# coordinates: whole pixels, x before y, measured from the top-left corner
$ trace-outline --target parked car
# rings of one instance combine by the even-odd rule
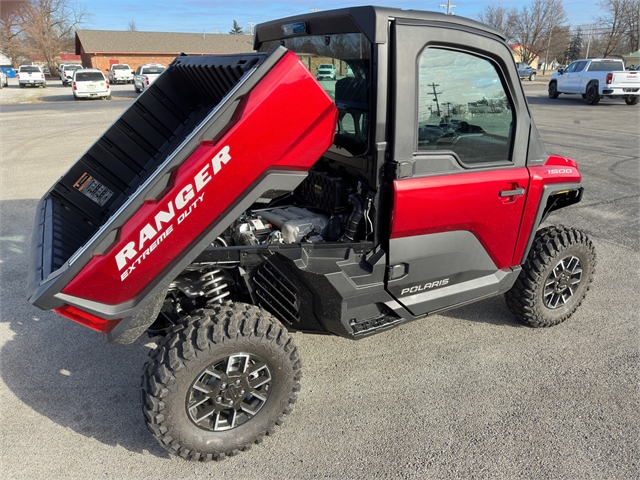
[[[63,85],[70,85],[73,80],[74,72],[83,68],[83,67],[79,65],[72,64],[70,65],[64,65],[63,69],[60,72],[60,76]]]
[[[23,65],[19,67],[18,74],[18,79],[20,88],[24,88],[26,86],[41,86],[46,89],[46,82],[44,74],[39,66],[33,65]]]
[[[595,105],[605,96],[612,99],[622,97],[628,105],[636,105],[640,100],[640,74],[636,71],[626,71],[622,60],[616,59],[582,59],[571,63],[566,69],[553,73],[548,85],[548,94],[550,98],[555,99],[561,94],[581,94],[588,104]]]
[[[126,64],[113,64],[108,71],[108,79],[111,84],[124,83],[133,83],[134,73],[132,69]]]
[[[519,76],[522,79],[527,78],[531,81],[535,80],[537,73],[536,69],[535,69],[528,64],[524,62],[516,62],[517,67]]]
[[[104,98],[110,101],[111,97],[111,92],[109,83],[102,72],[96,69],[80,69],[74,70],[74,74],[72,82],[73,86],[73,95],[76,100],[83,98]]]
[[[336,79],[336,70],[333,64],[320,64],[317,70],[316,79],[321,80],[327,79],[334,80]]]
[[[8,82],[6,74],[1,70],[0,71],[0,89],[6,87],[4,86],[8,86]]]
[[[134,87],[137,92],[142,92],[152,84],[156,79],[166,68],[166,67],[160,64],[147,64],[139,67],[138,68],[134,77]]]

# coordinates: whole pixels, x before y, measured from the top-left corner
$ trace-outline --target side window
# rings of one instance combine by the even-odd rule
[[[462,162],[473,165],[509,161],[515,126],[515,115],[498,73],[490,61],[467,53],[435,48],[426,48],[419,58],[418,101],[418,151],[453,150]]]
[[[580,61],[576,63],[576,66],[574,71],[577,73],[577,72],[581,72],[585,67],[587,63],[586,61]]]

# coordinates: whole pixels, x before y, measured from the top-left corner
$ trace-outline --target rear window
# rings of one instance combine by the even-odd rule
[[[144,68],[141,73],[144,74],[158,74],[162,73],[165,69],[164,67],[146,67],[148,68]]]
[[[605,71],[609,72],[618,71],[623,71],[624,69],[622,62],[615,61],[611,62],[600,61],[596,62],[592,62],[589,67],[587,71],[593,71],[600,72]]]
[[[116,65],[113,65],[112,68],[114,70],[124,70],[129,69],[129,66],[124,64],[120,64]]]
[[[105,80],[103,74],[100,72],[80,72],[75,74],[75,80],[76,82],[81,81],[103,81]]]
[[[37,72],[39,73],[40,71],[38,67],[34,66],[23,66],[18,70],[21,72],[33,73]]]
[[[81,66],[77,65],[69,65],[71,66],[67,66],[63,69],[68,70],[78,70],[82,68]]]

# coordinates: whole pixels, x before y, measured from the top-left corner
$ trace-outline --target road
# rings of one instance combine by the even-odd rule
[[[578,98],[547,99],[544,87],[528,86],[526,90],[537,125],[549,151],[578,160],[586,189],[583,203],[552,216],[550,220],[581,228],[592,236],[599,256],[596,277],[588,297],[573,318],[558,327],[537,330],[521,326],[509,314],[502,298],[495,298],[406,325],[358,342],[337,338],[295,334],[304,363],[303,389],[293,412],[275,434],[248,452],[222,462],[200,465],[169,457],[148,433],[137,401],[140,370],[152,345],[143,339],[128,347],[108,345],[100,335],[51,313],[34,308],[24,300],[29,243],[36,201],[128,105],[125,101],[72,103],[61,109],[58,103],[0,108],[0,263],[2,300],[0,314],[0,419],[0,477],[13,479],[158,478],[239,478],[639,478],[639,360],[638,301],[640,161],[639,108],[608,100],[593,108]]]

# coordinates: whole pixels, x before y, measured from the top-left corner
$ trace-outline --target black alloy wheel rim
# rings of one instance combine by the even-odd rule
[[[567,256],[558,262],[551,271],[544,283],[543,300],[545,306],[550,309],[556,309],[564,306],[575,294],[581,282],[583,272],[581,263],[579,258],[575,256]]]
[[[595,91],[594,87],[590,87],[587,92],[587,99],[590,103],[595,97]]]
[[[216,432],[226,431],[239,427],[253,418],[265,405],[272,391],[272,376],[268,365],[256,355],[245,353],[236,353],[211,364],[198,375],[188,391],[186,402],[186,407],[190,420],[198,427],[204,430]]]

